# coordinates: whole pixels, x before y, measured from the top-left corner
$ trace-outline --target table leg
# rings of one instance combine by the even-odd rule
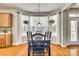
[[[49,47],[49,57],[50,55],[50,45]]]
[[[50,45],[48,51],[49,53],[49,57],[50,55]]]
[[[28,56],[30,56],[30,47],[28,45]]]

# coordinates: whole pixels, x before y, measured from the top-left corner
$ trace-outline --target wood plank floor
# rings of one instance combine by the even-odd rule
[[[51,56],[79,56],[79,46],[69,46],[65,48],[62,47],[58,45],[52,44],[51,45]],[[29,56],[27,55],[28,51],[28,46],[24,44],[25,45],[13,46],[12,46],[4,48],[0,48],[0,56]]]

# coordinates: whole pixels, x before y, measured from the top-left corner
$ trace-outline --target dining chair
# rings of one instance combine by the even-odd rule
[[[45,44],[45,35],[37,33],[33,35],[32,36],[32,46],[33,56],[44,56]]]

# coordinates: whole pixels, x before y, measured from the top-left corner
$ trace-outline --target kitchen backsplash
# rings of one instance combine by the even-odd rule
[[[5,33],[12,30],[11,29],[11,28],[0,28],[0,32],[5,32]]]

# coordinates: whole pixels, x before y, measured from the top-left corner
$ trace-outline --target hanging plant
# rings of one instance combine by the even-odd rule
[[[24,24],[28,24],[29,22],[28,21],[24,21]]]
[[[56,21],[53,20],[49,20],[49,24],[51,25]]]

